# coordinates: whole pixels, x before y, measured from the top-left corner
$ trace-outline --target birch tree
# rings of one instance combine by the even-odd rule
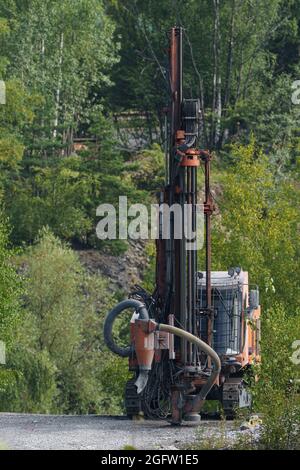
[[[263,2],[256,0],[191,0],[184,2],[169,0],[162,2],[122,0],[114,2],[110,8],[112,16],[116,19],[117,31],[122,37],[121,62],[115,68],[114,79],[116,83],[111,100],[116,109],[133,107],[148,111],[159,114],[168,101],[168,84],[165,80],[168,74],[168,65],[166,57],[167,38],[166,33],[172,25],[182,26],[184,30],[184,94],[186,98],[199,97],[201,104],[202,145],[218,149],[233,137],[238,136],[241,129],[251,127],[252,123],[247,114],[247,106],[252,108],[261,98],[262,90],[269,86],[265,76],[273,73],[272,68],[275,58],[268,46],[285,20],[281,14],[281,0],[267,0]],[[258,99],[253,102],[254,94]]]
[[[34,128],[28,132],[28,146],[31,150],[31,154],[38,154],[45,148],[53,151],[62,149],[64,153],[69,153],[74,135],[79,126],[88,123],[91,110],[98,106],[104,88],[111,85],[109,74],[112,66],[117,60],[118,43],[113,40],[114,25],[105,13],[102,0],[30,0],[22,5],[15,1],[4,0],[4,5],[0,8],[9,18],[11,29],[10,39],[6,44],[13,59],[8,70],[9,74],[19,78],[26,87],[30,88],[31,92],[40,94],[43,104],[38,111]]]

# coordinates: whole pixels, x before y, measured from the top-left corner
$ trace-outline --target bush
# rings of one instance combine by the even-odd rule
[[[22,291],[21,278],[16,272],[12,264],[12,257],[14,253],[9,249],[8,242],[9,231],[7,222],[4,217],[1,210],[0,215],[1,219],[0,224],[0,341],[5,343],[6,353],[9,354],[15,339],[16,331],[20,324],[20,305],[19,298]],[[0,365],[0,397],[14,382],[14,377],[11,371],[7,369],[4,365]]]
[[[255,410],[262,414],[263,422],[259,445],[265,449],[300,449],[300,387],[299,383],[300,375],[300,365],[292,362],[291,357],[293,352],[292,345],[294,341],[300,339],[300,325],[297,315],[287,313],[281,304],[275,304],[273,308],[262,313],[262,338],[261,342],[262,356],[262,363],[256,367],[256,373],[258,377],[257,383],[253,385],[253,395]]]
[[[10,376],[10,381],[0,395],[0,407],[1,411],[32,413],[49,413],[53,408],[53,403],[57,394],[56,380],[56,368],[49,355],[48,350],[38,351],[24,347],[24,345],[15,345],[8,356],[8,372]]]
[[[120,413],[122,409],[123,386],[127,376],[127,368],[104,348],[102,334],[104,317],[115,301],[109,292],[105,281],[100,277],[90,276],[83,270],[76,255],[71,249],[56,238],[48,229],[44,229],[40,234],[36,244],[26,250],[24,254],[18,258],[17,262],[24,275],[25,295],[23,299],[23,309],[22,320],[11,348],[5,372],[10,374],[11,381],[5,384],[0,391],[0,411],[70,413]]]
[[[249,277],[251,284],[257,284],[261,292],[261,303],[265,309],[271,307],[275,301],[280,301],[293,313],[299,303],[300,293],[300,279],[298,265],[298,260],[300,247],[299,240],[299,187],[291,178],[278,175],[275,169],[253,140],[248,146],[236,145],[232,147],[232,158],[234,162],[231,168],[225,172],[221,180],[222,193],[217,202],[220,215],[213,218],[212,234],[213,270],[222,270],[232,266],[240,266],[249,272]],[[204,250],[200,250],[200,255],[203,263]]]

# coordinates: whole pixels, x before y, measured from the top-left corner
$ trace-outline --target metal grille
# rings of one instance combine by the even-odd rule
[[[212,346],[218,354],[235,354],[239,353],[242,347],[242,340],[241,335],[242,329],[243,291],[243,284],[237,278],[225,278],[224,275],[219,277],[215,274],[212,279],[212,306],[214,314],[213,330],[214,330]],[[198,284],[198,305],[200,310],[205,308],[206,304],[206,292],[205,283],[202,279]],[[200,331],[200,337],[207,342],[207,317],[201,314],[199,323]]]

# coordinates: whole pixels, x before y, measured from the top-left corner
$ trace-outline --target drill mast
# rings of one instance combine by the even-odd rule
[[[166,126],[168,130],[168,149],[166,153],[166,183],[160,194],[159,236],[156,242],[157,253],[156,264],[156,287],[152,295],[140,288],[130,294],[130,299],[120,303],[107,316],[104,328],[104,336],[107,346],[118,355],[129,358],[129,367],[135,377],[126,384],[125,403],[128,415],[132,416],[142,412],[148,418],[171,418],[172,424],[180,424],[183,420],[196,422],[200,421],[200,411],[207,397],[221,401],[226,412],[231,413],[235,407],[250,406],[251,401],[243,383],[243,369],[259,358],[259,314],[258,289],[251,292],[249,305],[248,275],[239,268],[211,273],[211,216],[214,210],[210,186],[210,170],[211,156],[209,152],[198,148],[201,109],[199,99],[183,99],[183,28],[173,27],[169,35],[169,68],[170,100],[166,117]],[[112,326],[115,319],[127,308],[134,309],[134,314],[130,323],[131,345],[121,349],[112,339]],[[205,273],[199,273],[197,268],[197,233],[203,228],[197,225],[201,208],[205,223]],[[197,204],[197,170],[200,165],[203,169],[205,180],[205,199],[202,206]],[[253,321],[257,324],[255,333],[250,332]],[[179,209],[180,218],[176,217],[175,208]],[[165,237],[166,222],[169,228]],[[168,212],[167,220],[164,212]]]

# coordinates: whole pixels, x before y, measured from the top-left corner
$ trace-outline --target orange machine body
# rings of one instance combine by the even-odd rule
[[[151,370],[152,364],[154,357],[154,350],[155,342],[154,333],[156,328],[156,324],[152,321],[142,320],[135,320],[132,327],[133,338],[132,338],[135,350],[137,360],[140,370]]]
[[[249,302],[249,293],[254,291],[249,287],[248,273],[239,269],[238,273],[234,273],[230,276],[227,272],[212,272],[212,308],[214,313],[213,326],[214,333],[213,346],[220,357],[223,365],[227,365],[232,368],[239,369],[260,361],[260,305],[252,306]],[[205,300],[205,272],[202,279],[198,280],[199,298]],[[200,330],[205,338],[205,333],[207,324],[205,318],[200,321]]]

